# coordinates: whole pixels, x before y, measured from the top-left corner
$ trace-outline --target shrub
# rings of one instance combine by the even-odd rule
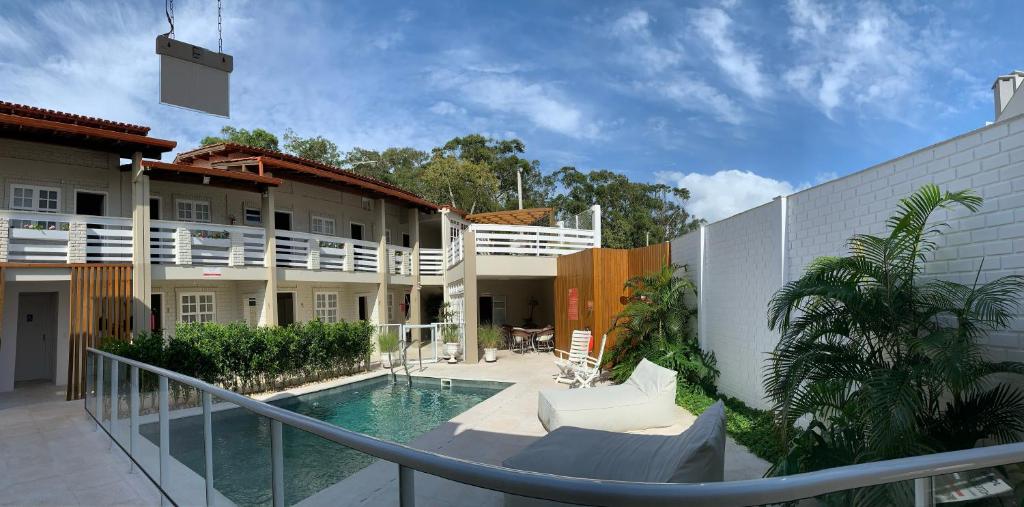
[[[483,348],[497,348],[501,341],[501,334],[498,328],[488,325],[486,326],[480,326],[477,333],[478,341]]]
[[[105,340],[100,348],[107,352],[164,368],[244,392],[253,392],[274,387],[282,383],[296,383],[350,371],[371,353],[373,329],[369,323],[361,321],[332,323],[314,321],[285,327],[254,328],[242,323],[221,324],[209,323],[178,324],[174,337],[165,340],[160,334],[142,333],[131,342]]]
[[[810,417],[810,424],[792,439],[792,452],[774,468],[776,474],[790,474],[841,465],[976,447],[980,442],[1013,442],[1024,428],[1024,392],[1001,381],[997,374],[1024,374],[1024,362],[989,362],[982,343],[987,332],[1005,328],[1014,317],[1024,288],[1024,277],[1012,275],[981,283],[981,266],[971,285],[939,280],[920,282],[917,277],[946,224],[929,224],[933,212],[942,209],[964,208],[973,212],[980,208],[983,200],[971,191],[945,192],[929,184],[899,203],[898,212],[887,221],[888,236],[856,235],[849,240],[849,256],[817,259],[800,278],[787,284],[774,295],[769,308],[769,325],[783,336],[770,357],[765,384],[782,430],[787,432],[800,417]],[[856,500],[865,503],[898,503],[909,492],[888,488]]]

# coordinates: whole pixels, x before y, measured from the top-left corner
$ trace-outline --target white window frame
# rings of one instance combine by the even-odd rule
[[[365,197],[361,197],[361,209],[368,211],[373,211],[373,199]]]
[[[367,233],[367,229],[365,224],[358,222],[354,221],[350,221],[349,224],[350,225],[348,233],[349,237],[353,239],[352,232],[352,225],[357,225],[361,227],[363,238],[360,239],[366,241]]]
[[[216,322],[216,293],[212,292],[186,292],[179,294],[178,300],[178,322],[196,322],[200,323],[211,322]],[[185,320],[186,312],[184,311],[185,297],[195,297],[196,312],[189,312],[188,315],[196,315],[196,320]],[[202,316],[206,313],[201,311],[201,304],[200,297],[210,296],[211,311],[209,320],[202,320]]]
[[[163,329],[167,329],[166,311],[165,313],[164,309],[167,304],[166,296],[165,292],[161,291],[152,291],[151,295],[160,295],[161,307],[157,310],[160,316],[160,320],[163,325]],[[147,321],[147,328],[149,324]]]
[[[321,291],[314,293],[314,317],[326,323],[332,323],[340,321],[339,299],[339,292]],[[333,309],[329,304],[331,299],[330,296],[333,296]],[[321,306],[321,296],[323,296],[323,306]],[[333,312],[333,316],[330,316],[331,312]]]
[[[73,211],[77,212],[77,199],[79,194],[83,193],[103,196],[103,203],[102,216],[108,216],[109,192],[104,191],[85,189],[80,189],[76,188],[74,191]]]
[[[247,207],[243,207],[243,225],[251,225],[249,226],[262,225],[263,223],[263,216],[261,208]],[[250,221],[248,213],[251,211],[255,211],[259,216],[259,221]]]
[[[62,199],[60,187],[54,187],[23,184],[10,184],[10,196],[9,205],[10,209],[18,210],[57,213],[61,212]],[[32,203],[31,207],[16,207],[14,204],[14,197],[15,189],[26,189],[32,191]],[[40,191],[49,191],[56,192],[56,201],[57,209],[43,208],[39,207],[39,195]]]
[[[175,218],[179,221],[199,223],[212,223],[212,208],[209,200],[193,199],[175,199]],[[207,211],[207,220],[200,220],[196,218],[196,205],[198,204],[206,205]],[[184,203],[190,204],[189,211],[191,218],[182,218],[179,206]]]
[[[336,220],[332,218],[320,215],[312,215],[310,223],[310,233],[332,236],[337,236]],[[318,221],[322,222],[320,231],[315,230]],[[330,232],[326,231],[323,226],[327,225],[329,223],[330,225]]]

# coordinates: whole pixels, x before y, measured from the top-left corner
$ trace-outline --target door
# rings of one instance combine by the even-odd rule
[[[295,308],[294,304],[295,300],[295,294],[290,292],[278,292],[277,297],[278,325],[283,326],[289,325],[295,322]]]
[[[75,208],[75,213],[81,215],[104,216],[104,208],[105,194],[79,191],[76,193]]]
[[[151,197],[149,201],[149,214],[151,220],[160,220],[161,218],[160,199]]]
[[[506,300],[505,296],[496,296],[498,295],[492,297],[492,324],[495,326],[500,326],[506,324]]]
[[[255,327],[259,325],[260,313],[257,297],[254,293],[243,297],[243,313],[245,322],[251,327]]]
[[[15,381],[44,380],[54,380],[58,302],[57,292],[47,293],[20,293],[18,300],[18,313],[15,372]]]
[[[292,230],[291,213],[278,211],[275,211],[274,220],[275,218],[275,228],[278,230],[284,230],[288,231]]]
[[[163,316],[162,314],[163,294],[157,293],[153,293],[151,296],[151,305],[150,328],[151,331],[158,332],[163,330]]]
[[[402,236],[402,246],[407,248],[411,247],[411,239],[409,234],[403,233]]]
[[[481,296],[479,299],[479,322],[483,325],[489,325],[493,323],[493,298],[490,296]]]
[[[359,320],[364,321],[368,320],[367,296],[359,296],[357,301],[358,307],[358,316]]]
[[[351,239],[359,240],[363,240],[363,225],[356,223],[350,223],[350,233]]]

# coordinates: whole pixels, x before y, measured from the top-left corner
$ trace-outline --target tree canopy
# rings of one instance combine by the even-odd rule
[[[608,170],[580,171],[573,167],[564,167],[546,176],[540,169],[540,161],[525,158],[526,146],[520,139],[492,139],[478,133],[454,138],[428,152],[409,147],[393,147],[380,151],[358,147],[343,153],[334,142],[322,136],[300,137],[289,129],[284,132],[283,152],[345,169],[406,189],[434,202],[448,204],[471,213],[518,209],[518,174],[522,177],[523,207],[554,207],[560,220],[585,211],[596,203],[602,206],[602,242],[604,247],[629,248],[666,241],[698,226],[702,221],[691,216],[682,205],[689,196],[688,190],[665,185],[632,181],[626,175]],[[266,130],[258,128],[250,130],[225,125],[219,136],[208,136],[201,141],[203,145],[226,142],[280,151],[278,137]]]

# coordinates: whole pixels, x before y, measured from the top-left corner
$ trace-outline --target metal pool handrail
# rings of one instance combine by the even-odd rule
[[[747,505],[786,502],[849,489],[929,477],[1024,461],[1024,442],[847,466],[783,477],[699,484],[649,483],[594,480],[538,473],[473,462],[418,449],[355,432],[230,391],[182,374],[91,348],[89,353],[157,375],[195,388],[204,394],[204,413],[209,411],[209,396],[213,396],[270,419],[272,424],[272,489],[274,506],[284,505],[282,442],[282,424],[286,424],[399,466],[399,495],[402,506],[413,506],[413,470],[476,487],[517,495],[575,504],[602,506],[704,506]],[[161,380],[161,440],[164,440],[166,425],[166,380]],[[133,389],[137,390],[137,372],[132,372]]]

